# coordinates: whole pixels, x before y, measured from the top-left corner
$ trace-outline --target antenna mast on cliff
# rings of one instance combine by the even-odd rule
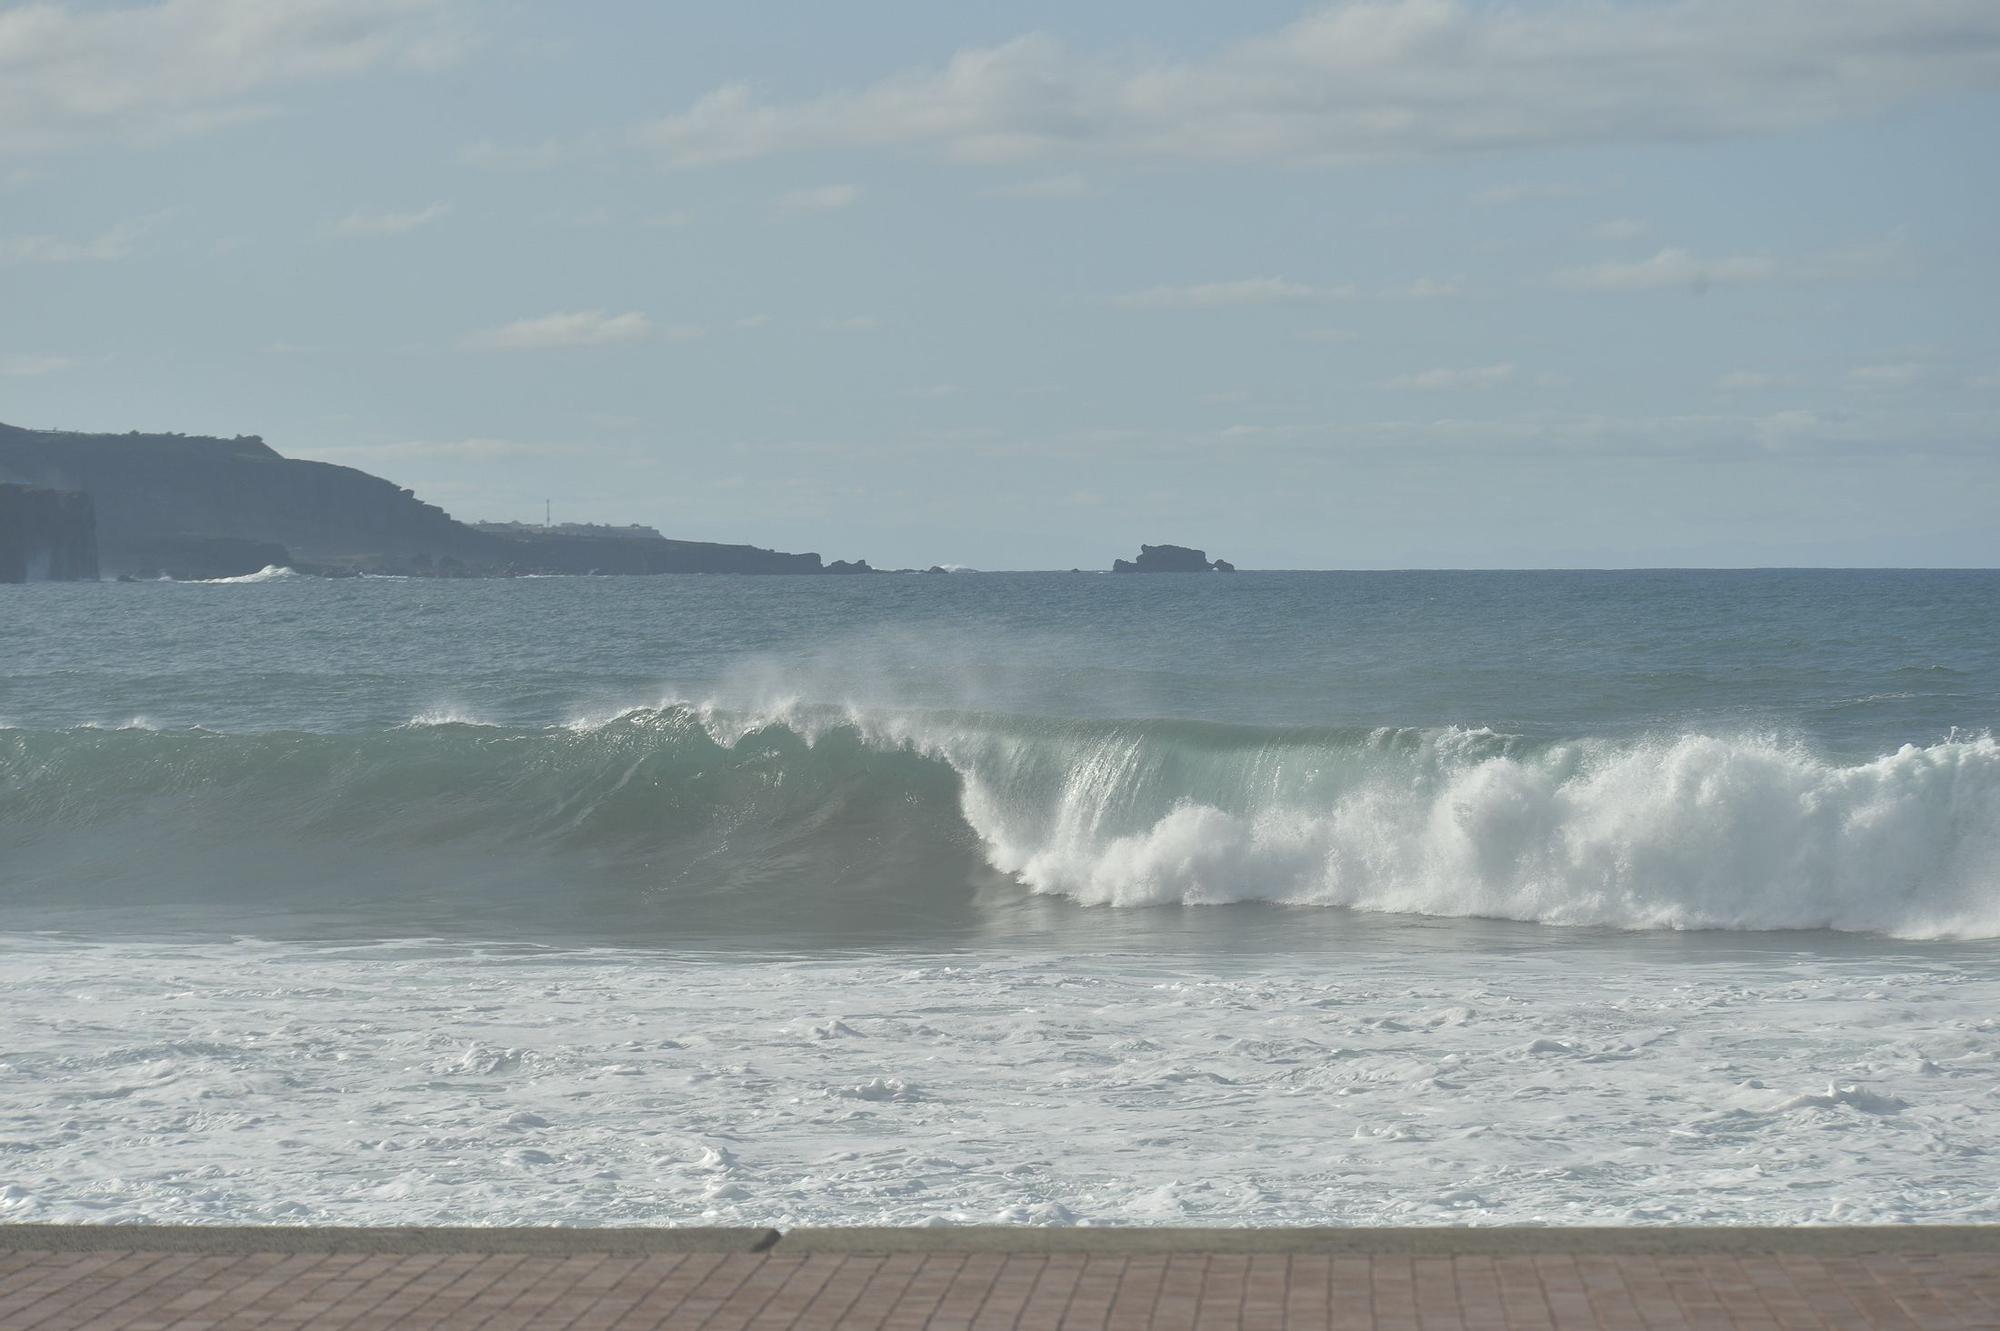
[[[551,501],[545,498],[545,529],[552,525],[551,518]]]

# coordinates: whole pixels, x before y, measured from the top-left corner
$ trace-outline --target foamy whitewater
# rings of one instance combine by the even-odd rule
[[[408,1223],[1431,1223],[2000,1219],[1985,1165],[2000,1135],[2000,576],[1982,573],[1430,574],[329,581],[268,569],[210,596],[159,584],[0,587],[0,1122],[0,1214],[9,1218]]]

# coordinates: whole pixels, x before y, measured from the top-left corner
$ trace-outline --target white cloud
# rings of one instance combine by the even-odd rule
[[[1735,370],[1721,375],[1715,383],[1716,390],[1727,392],[1752,392],[1800,386],[1801,380],[1795,375],[1747,370]]]
[[[1405,286],[1388,290],[1384,294],[1392,298],[1423,300],[1445,299],[1457,297],[1463,293],[1462,285],[1454,280],[1424,276],[1416,279]]]
[[[276,96],[298,83],[360,74],[376,68],[435,68],[451,59],[460,44],[445,0],[177,0],[109,6],[55,1],[0,8],[0,152],[46,151],[104,139],[144,143],[197,133],[273,113]]]
[[[1760,418],[1754,418],[1746,423],[1747,432],[1766,448],[1776,449],[1791,446],[1813,432],[1820,430],[1825,423],[1818,414],[1808,410],[1793,408],[1770,413]]]
[[[1630,218],[1617,218],[1604,221],[1592,228],[1594,234],[1600,238],[1613,241],[1632,240],[1644,235],[1648,229],[1647,224],[1642,221]]]
[[[1868,115],[1905,101],[2000,84],[2000,8],[1985,0],[1681,0],[1629,6],[1572,0],[1521,6],[1483,5],[1461,0],[1347,0],[1320,8],[1277,30],[1190,59],[1101,57],[1079,52],[1043,33],[959,51],[941,64],[900,73],[856,89],[796,100],[768,99],[744,83],[727,84],[632,132],[632,140],[675,165],[690,166],[789,152],[923,147],[960,161],[1024,160],[1066,150],[1183,159],[1310,163],[1545,146],[1709,140],[1788,131]]]
[[[1894,391],[1915,387],[1928,376],[1928,367],[1920,363],[1907,362],[1858,366],[1849,370],[1845,378],[1850,387],[1865,390]]]
[[[24,378],[39,377],[69,369],[76,363],[72,358],[50,355],[14,355],[0,357],[0,377],[15,377]]]
[[[1351,287],[1319,288],[1274,276],[1180,286],[1158,286],[1114,297],[1113,304],[1130,309],[1187,309],[1300,302],[1346,298],[1352,295]]]
[[[1451,391],[1471,389],[1491,389],[1512,381],[1517,370],[1513,364],[1497,364],[1489,366],[1458,369],[1454,368],[1437,368],[1399,376],[1386,381],[1382,387],[1400,391]]]
[[[980,192],[987,197],[1029,200],[1063,200],[1093,197],[1100,193],[1080,173],[1067,173],[1022,181],[1010,184],[990,187]]]
[[[757,313],[738,317],[733,321],[733,325],[736,329],[749,331],[762,328],[768,325],[771,317],[762,313]]]
[[[557,167],[592,149],[589,145],[568,143],[554,139],[545,139],[532,143],[512,146],[499,144],[489,140],[479,140],[458,151],[458,161],[464,165],[499,171],[539,171]]]
[[[2000,409],[1946,412],[1842,409],[1825,412],[1789,409],[1772,411],[1619,416],[1600,413],[1535,410],[1521,415],[1433,411],[1391,419],[1361,420],[1344,411],[1333,420],[1230,424],[1221,431],[1190,425],[1179,430],[1110,426],[996,438],[980,451],[991,457],[1038,457],[1067,462],[1114,453],[1131,457],[1210,456],[1219,434],[1266,456],[1309,454],[1330,461],[1377,451],[1406,457],[1417,448],[1435,456],[1605,457],[1703,462],[1778,454],[1905,464],[1913,457],[1988,457],[2000,425]],[[790,441],[764,446],[845,458],[855,446],[847,441]],[[879,445],[883,456],[905,456],[942,443],[944,436]],[[1871,405],[1903,404],[1887,397],[1868,400]]]
[[[1666,247],[1639,261],[1607,261],[1556,273],[1556,282],[1575,289],[1604,292],[1648,291],[1683,288],[1698,294],[1713,288],[1750,286],[1774,283],[1804,284],[1845,281],[1889,272],[1903,262],[1903,248],[1894,242],[1843,249],[1797,259],[1780,259],[1770,255],[1737,255],[1706,259],[1684,248]]]
[[[0,264],[99,262],[117,261],[130,257],[138,241],[157,226],[168,214],[162,213],[121,223],[93,237],[77,239],[45,234],[0,236]]]
[[[438,202],[416,210],[404,212],[391,211],[370,213],[357,211],[348,215],[334,225],[335,234],[348,237],[381,237],[405,234],[441,219],[451,211],[451,204]]]
[[[1522,202],[1563,200],[1580,197],[1587,192],[1580,186],[1569,184],[1545,184],[1509,183],[1480,190],[1472,196],[1474,202],[1486,206],[1508,206]]]
[[[653,323],[640,311],[612,315],[600,310],[557,313],[515,322],[470,334],[462,344],[472,350],[528,350],[567,347],[590,347],[642,341],[656,335]],[[685,329],[667,330],[670,336]]]
[[[1966,387],[1977,390],[1989,390],[2000,389],[2000,370],[1970,377],[1966,382]]]
[[[780,196],[777,203],[781,210],[794,213],[814,213],[834,211],[851,206],[862,194],[861,188],[853,184],[831,184],[822,186],[792,190]]]
[[[1684,249],[1666,247],[1647,259],[1634,262],[1609,261],[1557,274],[1560,283],[1578,289],[1610,292],[1655,290],[1682,287],[1699,292],[1713,287],[1752,285],[1771,281],[1779,275],[1779,263],[1767,256],[1734,256],[1705,260]]]

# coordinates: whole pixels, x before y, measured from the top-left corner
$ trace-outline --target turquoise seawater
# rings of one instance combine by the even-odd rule
[[[40,584],[0,591],[0,884],[17,922],[67,927],[246,927],[285,932],[727,941],[736,935],[831,940],[1143,930],[1324,940],[1329,922],[1190,908],[1265,902],[1359,916],[1679,930],[1830,930],[1920,938],[1985,938],[2000,931],[2000,575],[1984,572],[1275,573],[1122,577],[1086,574],[419,581],[275,577],[222,584]]]

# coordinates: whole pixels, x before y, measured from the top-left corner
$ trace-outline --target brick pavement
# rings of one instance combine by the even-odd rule
[[[910,1331],[1284,1327],[1444,1331],[1701,1328],[1716,1331],[1950,1331],[2000,1328],[2000,1231],[1745,1231],[799,1231],[787,1236],[757,1231],[248,1231],[0,1226],[0,1327],[5,1331],[311,1329],[464,1328],[469,1331],[593,1331],[650,1326],[727,1331],[852,1328]]]

